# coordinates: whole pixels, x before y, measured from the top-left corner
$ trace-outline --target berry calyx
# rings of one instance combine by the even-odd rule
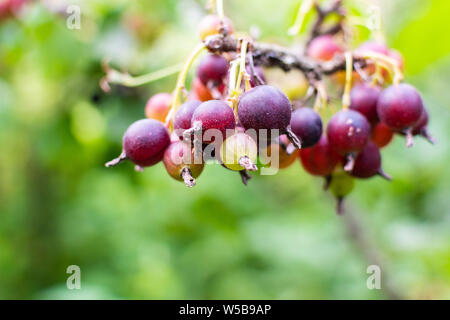
[[[147,167],[155,164],[162,160],[165,150],[170,143],[170,138],[169,133],[165,126],[159,121],[152,119],[143,119],[135,122],[129,126],[124,135],[123,140],[123,151],[119,157],[105,164],[106,167],[112,167],[127,159],[131,161],[139,167]]]
[[[219,16],[215,15],[206,15],[201,21],[199,25],[199,31],[201,40],[205,40],[209,36],[218,34],[222,31],[228,34],[232,34],[233,30],[232,24],[230,19],[226,17],[223,17],[223,21]]]
[[[366,84],[360,84],[353,87],[350,94],[351,101],[350,105],[350,109],[357,111],[366,117],[368,121],[372,124],[378,123],[377,105],[378,99],[381,93],[382,89],[377,86],[373,86]]]
[[[336,167],[340,160],[340,156],[333,150],[330,144],[326,135],[322,135],[321,139],[319,140],[317,144],[312,147],[300,150],[300,159],[304,169],[309,173],[313,175],[326,177],[332,173]]]
[[[366,146],[357,156],[355,160],[354,166],[351,172],[351,175],[358,178],[365,179],[370,178],[376,175],[379,175],[387,180],[391,181],[391,177],[385,173],[382,169],[381,164],[381,154],[378,147],[372,142],[369,142]]]
[[[172,96],[167,93],[158,93],[150,98],[147,103],[145,109],[145,114],[146,118],[154,119],[160,121],[164,123],[167,116],[169,112],[172,102]]]
[[[183,181],[187,187],[193,187],[196,183],[195,179],[200,175],[203,170],[204,166],[203,162],[196,164],[194,155],[190,146],[186,144],[181,141],[177,141],[170,144],[168,148],[164,151],[163,163],[169,175],[175,179],[179,181]]]
[[[431,144],[435,144],[436,143],[435,139],[429,134],[427,126],[428,126],[429,118],[428,112],[426,108],[424,108],[421,116],[419,120],[414,126],[412,132],[413,135],[420,135],[427,139]]]
[[[394,133],[388,126],[381,122],[379,122],[372,128],[371,139],[378,147],[378,148],[382,148],[386,146],[392,141],[394,134]]]
[[[307,107],[303,107],[298,109],[293,112],[291,117],[290,124],[292,132],[297,136],[301,144],[301,148],[306,148],[311,147],[317,143],[320,139],[322,135],[322,121],[320,115],[312,109]]]
[[[256,171],[257,169],[255,163],[257,159],[257,155],[258,151],[256,142],[248,135],[244,133],[236,133],[225,140],[222,144],[220,150],[220,157],[223,164],[228,168],[234,171],[243,171],[241,170]]]
[[[329,61],[333,59],[337,54],[342,54],[343,50],[341,46],[336,42],[335,38],[331,35],[322,35],[313,39],[309,45],[307,49],[307,55],[317,60],[324,61]]]
[[[366,145],[369,140],[370,134],[370,125],[366,118],[359,112],[352,110],[341,110],[332,117],[328,123],[327,132],[328,141],[334,150],[339,154],[347,157],[344,169],[347,171],[351,171],[354,163],[354,155],[362,150]]]
[[[413,136],[412,132],[414,127],[422,115],[424,109],[422,99],[418,91],[412,86],[408,84],[400,84],[396,85],[393,85],[383,90],[379,98],[377,105],[377,112],[380,120],[388,126],[391,130],[400,132],[403,131],[407,136],[407,146],[410,147],[413,145]]]

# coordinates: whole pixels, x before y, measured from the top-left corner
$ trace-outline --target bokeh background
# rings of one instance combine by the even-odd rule
[[[102,164],[120,153],[122,133],[130,123],[144,116],[144,103],[154,93],[174,90],[176,75],[132,90],[115,86],[110,94],[102,93],[98,84],[103,74],[100,63],[107,57],[115,67],[138,75],[182,62],[198,41],[197,23],[206,12],[204,0],[74,1],[34,1],[16,16],[0,21],[0,253],[0,298],[66,299],[384,299],[392,297],[392,289],[402,298],[450,299],[450,143],[449,109],[450,57],[449,26],[450,0],[347,1],[353,15],[363,17],[369,5],[380,5],[386,42],[404,54],[406,61],[406,79],[420,89],[432,118],[430,129],[438,141],[436,147],[419,138],[412,150],[405,149],[403,138],[397,138],[383,153],[384,169],[395,178],[390,184],[379,178],[357,182],[355,191],[347,200],[351,215],[345,218],[335,216],[333,198],[322,190],[322,181],[305,174],[299,163],[273,176],[255,176],[245,188],[238,176],[216,165],[207,166],[196,187],[190,190],[168,176],[161,164],[137,174],[129,163],[107,170]],[[225,0],[225,12],[233,21],[236,29],[246,31],[258,27],[261,39],[288,45],[301,43],[303,37],[289,38],[286,32],[293,22],[299,4],[298,0]],[[374,252],[382,261],[382,290],[367,290],[367,270]],[[67,4],[79,4],[82,14],[80,31],[66,28]],[[66,268],[74,264],[81,267],[81,290],[68,290]],[[364,41],[371,34],[357,27],[356,42]]]

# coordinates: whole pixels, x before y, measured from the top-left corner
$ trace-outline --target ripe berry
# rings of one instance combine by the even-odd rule
[[[295,135],[299,138],[302,148],[307,148],[312,146],[316,144],[320,139],[322,135],[322,121],[319,114],[312,109],[307,107],[303,107],[298,109],[293,112],[291,117],[290,124],[291,128]]]
[[[215,140],[215,137],[210,136],[207,131],[211,129],[219,130],[224,140],[226,137],[226,131],[229,129],[235,129],[236,123],[233,111],[228,104],[220,100],[210,100],[199,105],[195,110],[192,116],[191,123],[191,128],[193,129],[200,128],[203,133],[203,143],[209,144]]]
[[[210,91],[201,81],[198,77],[195,77],[193,81],[193,85],[192,86],[193,90],[195,93],[197,98],[201,101],[208,101],[213,99],[213,97]]]
[[[331,35],[323,35],[319,36],[312,40],[307,49],[307,55],[317,60],[326,61],[332,60],[336,54],[344,53],[342,47],[336,42],[335,38]]]
[[[376,175],[379,175],[388,180],[392,179],[382,170],[381,165],[381,155],[379,150],[377,146],[373,142],[369,142],[366,146],[358,155],[355,160],[354,166],[352,172],[351,170],[351,175],[358,178],[365,179],[370,178]]]
[[[300,150],[300,159],[303,166],[305,170],[309,173],[313,175],[326,177],[332,173],[336,167],[340,160],[340,156],[332,149],[329,143],[326,135],[322,135],[322,136],[318,143],[310,148]]]
[[[192,117],[194,112],[201,103],[202,102],[197,100],[193,100],[187,102],[180,106],[176,113],[175,113],[173,126],[174,130],[178,135],[183,140],[183,132],[191,127],[191,123]]]
[[[329,188],[332,193],[337,199],[337,205],[336,210],[339,215],[341,215],[344,213],[343,202],[344,198],[352,192],[354,188],[354,179],[345,172],[340,171],[335,173],[334,173],[331,179]]]
[[[223,25],[221,20],[219,16],[213,15],[206,15],[201,21],[199,25],[199,31],[201,40],[205,40],[208,36],[215,35],[219,33],[222,27],[225,28],[227,33],[230,34],[233,32],[232,24],[229,18],[225,17],[223,19]]]
[[[422,99],[418,91],[412,86],[408,84],[399,84],[397,85],[393,85],[383,90],[379,98],[377,106],[377,110],[380,120],[388,126],[392,131],[404,131],[407,135],[407,146],[409,147],[413,145],[412,131],[417,122],[419,121],[424,109]]]
[[[172,96],[167,93],[158,93],[150,98],[147,103],[145,109],[145,114],[147,118],[155,119],[160,121],[164,123],[170,109],[172,101]]]
[[[212,54],[208,54],[201,60],[198,66],[197,72],[197,76],[205,86],[213,85],[216,86],[220,85],[223,81],[223,79],[227,76],[229,65],[228,61],[224,57],[220,55]]]
[[[225,140],[222,144],[220,150],[220,158],[222,163],[228,168],[234,171],[239,171],[243,170],[256,171],[257,169],[255,163],[257,159],[257,145],[255,141],[248,135],[244,133],[236,133]]]
[[[165,150],[170,143],[170,138],[169,133],[165,126],[159,121],[152,119],[143,119],[135,122],[129,126],[124,135],[123,140],[123,150],[121,155],[117,158],[107,163],[105,167],[110,167],[116,165],[124,160],[128,159],[140,167],[146,167],[151,166],[161,161]]]
[[[421,135],[428,140],[431,144],[435,144],[435,139],[429,134],[427,126],[428,125],[429,119],[428,111],[424,108],[421,116],[419,120],[415,125],[413,128],[412,133],[414,135]]]
[[[177,141],[170,144],[168,148],[164,152],[163,162],[167,172],[170,176],[179,181],[184,181],[187,187],[192,187],[196,184],[195,180],[201,173],[203,171],[204,165],[203,163],[196,164],[192,150],[189,145],[186,144],[181,141]]]
[[[353,87],[351,91],[351,100],[350,109],[357,111],[366,117],[368,121],[372,124],[378,122],[377,108],[377,104],[379,96],[381,92],[381,88],[377,86],[373,86],[366,84],[360,84]]]
[[[335,114],[329,121],[327,129],[327,136],[330,144],[335,151],[341,155],[347,156],[347,162],[345,166],[345,171],[351,171],[354,159],[353,154],[362,150],[366,145],[370,136],[370,125],[366,118],[359,112],[352,110],[342,110]]]
[[[392,141],[394,134],[394,132],[382,122],[379,122],[373,127],[371,137],[371,141],[372,141],[379,147],[377,148],[382,148],[386,146]]]
[[[289,127],[291,116],[291,105],[289,99],[278,89],[272,86],[266,85],[260,85],[244,93],[240,98],[238,104],[238,115],[241,125],[247,130],[252,129],[257,131],[259,139],[265,132],[270,140],[271,129],[278,129],[280,134],[291,132]],[[266,128],[267,132],[262,131]]]

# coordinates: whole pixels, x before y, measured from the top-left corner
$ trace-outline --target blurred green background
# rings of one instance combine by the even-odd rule
[[[196,187],[188,189],[168,176],[161,164],[137,174],[130,163],[107,170],[102,164],[120,153],[122,133],[130,123],[144,116],[144,103],[154,93],[174,90],[176,75],[136,89],[114,88],[111,94],[103,94],[98,84],[103,74],[100,62],[108,57],[115,67],[140,74],[182,62],[198,41],[196,25],[205,12],[205,0],[93,1],[37,1],[27,7],[15,18],[0,21],[0,183],[0,298],[73,299],[384,299],[390,296],[383,290],[368,290],[366,286],[368,260],[361,244],[348,236],[349,219],[335,216],[333,198],[321,190],[322,181],[305,174],[299,163],[273,176],[255,176],[245,188],[238,176],[216,165],[207,166]],[[386,41],[406,57],[406,79],[420,89],[431,114],[431,131],[439,143],[434,147],[419,138],[412,149],[407,150],[401,137],[383,151],[384,169],[395,178],[390,184],[379,178],[357,182],[355,191],[347,200],[354,216],[360,220],[363,236],[383,258],[382,277],[389,276],[392,285],[403,298],[450,299],[450,167],[449,85],[450,61],[449,23],[450,0],[429,0],[365,1],[348,1],[353,13],[363,12],[371,4],[380,4]],[[253,26],[259,27],[262,40],[288,44],[301,42],[302,38],[290,39],[285,32],[293,22],[299,4],[298,0],[225,0],[225,12],[232,19],[237,30],[247,31]],[[82,15],[80,31],[66,28],[66,4],[80,4]],[[66,268],[74,264],[81,267],[81,290],[68,290]],[[356,40],[362,40],[369,35],[360,28]]]

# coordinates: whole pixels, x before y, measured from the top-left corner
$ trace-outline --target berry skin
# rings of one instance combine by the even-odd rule
[[[333,59],[336,54],[343,54],[343,49],[336,42],[333,36],[329,35],[324,35],[316,37],[312,40],[307,49],[307,55],[317,60],[324,61],[329,61]]]
[[[370,136],[370,125],[366,118],[360,113],[353,110],[342,110],[335,114],[330,120],[327,129],[327,136],[330,144],[337,153],[344,155],[361,151],[366,145]]]
[[[272,86],[266,85],[260,85],[244,93],[240,98],[238,104],[238,115],[241,125],[247,130],[252,129],[256,130],[259,137],[259,130],[264,129],[268,130],[267,134],[270,135],[270,129],[276,129],[280,130],[280,134],[283,134],[289,126],[291,117],[291,104],[287,97],[278,89]]]
[[[202,102],[197,100],[193,100],[187,102],[180,106],[176,113],[175,113],[173,126],[174,130],[178,135],[183,140],[183,132],[191,127],[191,123],[192,117],[194,112],[201,103]]]
[[[201,40],[204,40],[209,36],[218,34],[220,30],[222,27],[222,22],[220,18],[218,16],[214,15],[206,15],[201,21],[199,25],[199,31]],[[223,19],[223,27],[225,27],[228,34],[232,34],[233,30],[232,24],[229,18],[225,17]]]
[[[299,139],[301,143],[301,148],[307,148],[312,146],[316,144],[320,139],[322,135],[323,128],[322,127],[322,121],[319,114],[312,109],[307,107],[303,107],[298,109],[293,112],[291,117],[290,124],[291,128],[294,133]]]
[[[244,133],[236,133],[225,140],[222,144],[220,150],[220,158],[222,163],[229,169],[236,171],[240,171],[244,170],[255,171],[257,170],[255,163],[257,159],[257,155],[258,151],[256,142],[248,135]]]
[[[195,184],[195,180],[201,173],[203,171],[204,165],[203,163],[197,164],[195,162],[194,156],[191,149],[189,145],[186,144],[181,141],[177,141],[170,144],[168,148],[164,151],[163,163],[169,175],[175,179],[179,181],[184,181],[187,187],[193,187]]]
[[[326,177],[332,173],[336,167],[340,160],[340,156],[332,149],[329,143],[326,135],[322,135],[322,136],[318,143],[310,148],[300,150],[300,159],[303,166],[305,170],[309,173],[313,175]]]
[[[214,54],[207,54],[200,62],[197,71],[197,76],[204,85],[208,87],[208,85],[213,85],[217,86],[221,84],[228,73],[229,64],[227,60],[223,56]]]
[[[418,91],[412,86],[408,84],[399,84],[397,85],[393,85],[383,90],[379,98],[377,106],[377,112],[380,120],[388,126],[393,131],[404,131],[408,134],[407,143],[408,148],[413,144],[411,131],[419,120],[424,109],[422,99]]]
[[[381,165],[381,155],[379,149],[373,142],[369,142],[365,148],[359,153],[355,160],[354,166],[352,172],[351,170],[351,175],[358,178],[365,179],[370,178],[378,174],[388,180],[392,179],[382,170]]]
[[[355,51],[358,52],[373,52],[389,56],[389,48],[385,45],[381,43],[374,41],[367,41],[360,45]]]
[[[206,135],[208,130],[213,129],[219,130],[222,134],[222,138],[225,139],[226,135],[226,131],[229,129],[235,129],[236,123],[233,111],[228,104],[222,101],[218,100],[209,100],[211,101],[204,102],[197,107],[194,112],[191,121],[191,127],[194,128],[200,125],[203,133],[203,143],[209,144],[215,140],[214,137],[207,137]]]
[[[146,167],[151,166],[161,161],[165,150],[170,143],[170,138],[169,133],[165,126],[159,121],[152,119],[143,119],[135,122],[129,126],[124,135],[123,140],[123,150],[121,155],[117,158],[107,163],[106,166],[109,167],[116,165],[126,159],[128,159],[140,167]]]
[[[379,122],[373,127],[371,137],[371,141],[372,141],[379,147],[377,148],[382,148],[386,146],[392,141],[394,134],[394,132],[382,122]]]
[[[429,134],[427,126],[428,126],[429,118],[428,112],[425,107],[420,118],[413,128],[412,133],[414,135],[420,135],[427,139],[431,144],[435,144],[435,141],[433,137]]]
[[[147,103],[145,109],[145,114],[147,118],[154,119],[158,120],[164,123],[167,116],[169,112],[172,102],[172,96],[167,93],[158,93],[150,98]]]
[[[194,91],[196,95],[199,100],[204,102],[205,101],[213,100],[213,97],[210,91],[201,81],[198,77],[195,77],[194,81],[193,79],[193,84],[192,86]]]
[[[373,86],[366,84],[360,84],[353,87],[350,94],[351,100],[350,109],[357,111],[365,116],[370,123],[374,124],[378,122],[377,107],[377,103],[381,92],[381,88],[377,86]]]

